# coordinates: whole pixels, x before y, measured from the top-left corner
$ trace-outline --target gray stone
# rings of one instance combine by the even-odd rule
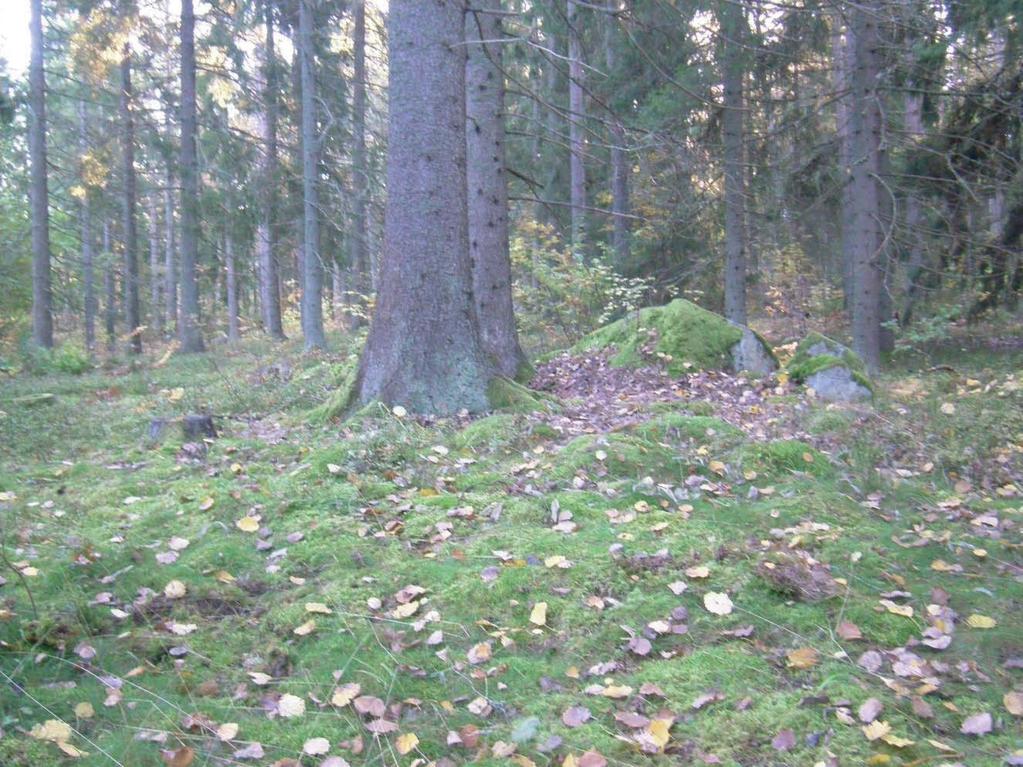
[[[805,385],[814,390],[817,396],[821,399],[834,402],[853,402],[869,400],[873,397],[871,390],[856,380],[851,369],[841,365],[835,365],[812,374],[806,378]]]
[[[737,326],[743,331],[742,339],[731,347],[731,353],[734,370],[738,372],[747,371],[759,376],[768,376],[777,370],[778,364],[771,351],[757,335],[747,327]]]

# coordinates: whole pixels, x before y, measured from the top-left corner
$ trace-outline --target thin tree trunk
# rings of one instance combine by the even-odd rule
[[[196,79],[193,0],[181,0],[181,147],[180,152],[181,186],[181,308],[179,322],[180,350],[185,353],[203,352],[205,347],[202,335],[197,273],[199,226],[198,213],[198,199],[199,187],[197,149]]]
[[[240,340],[239,309],[237,275],[237,268],[235,260],[234,241],[228,224],[228,229],[225,233],[224,246],[226,290],[227,294],[226,299],[228,318],[228,341],[233,342]]]
[[[164,275],[165,283],[164,287],[165,317],[167,332],[173,336],[177,331],[178,312],[177,299],[177,274],[175,252],[175,230],[173,200],[173,176],[170,162],[168,162],[165,179],[166,186],[163,193],[165,234]]]
[[[624,272],[629,266],[631,259],[631,236],[628,216],[630,212],[630,175],[629,162],[625,148],[626,136],[624,126],[618,115],[611,115],[609,128],[610,140],[612,215],[612,250],[615,268],[620,273]],[[618,21],[609,14],[605,36],[605,62],[609,76],[613,77],[618,65],[616,25]],[[618,0],[609,0],[609,9],[615,12],[618,8]]]
[[[120,117],[122,132],[122,185],[122,225],[124,270],[123,283],[125,314],[129,342],[128,351],[132,354],[142,354],[142,329],[139,295],[139,274],[137,248],[136,189],[136,174],[134,164],[134,147],[135,141],[133,109],[133,91],[131,77],[132,59],[129,43],[125,42],[120,66],[121,82],[120,105]],[[122,7],[128,7],[126,2]]]
[[[473,281],[473,293],[484,350],[493,358],[500,373],[514,380],[528,373],[529,366],[519,344],[515,322],[512,294],[512,280],[508,233],[508,205],[504,113],[505,91],[502,63],[502,44],[503,32],[500,20],[500,0],[476,0],[473,11],[466,14],[467,63],[466,72],[467,195],[469,247]]]
[[[305,350],[322,349],[326,347],[322,314],[323,269],[320,257],[319,228],[319,206],[317,177],[319,172],[319,140],[316,110],[315,53],[313,37],[313,12],[310,0],[299,0],[299,50],[302,86],[301,103],[301,122],[303,177],[303,232],[304,276],[301,303],[301,311]]]
[[[743,63],[743,29],[745,25],[742,8],[730,0],[722,0],[719,5],[719,22],[722,34],[724,102],[724,109],[722,118],[725,213],[725,250],[724,291],[725,315],[730,321],[745,325],[747,320],[746,295],[745,178],[743,159],[744,128]]]
[[[835,102],[835,114],[839,153],[839,162],[842,174],[841,211],[842,255],[842,285],[845,308],[851,315],[854,291],[853,286],[853,265],[855,261],[854,238],[851,234],[856,226],[851,178],[852,160],[852,142],[850,74],[854,64],[852,46],[843,33],[843,22],[841,14],[836,13],[832,18],[831,37],[831,47],[834,72],[834,88],[838,96]]]
[[[95,325],[97,312],[94,279],[94,259],[90,189],[82,166],[80,170],[80,183],[83,190],[79,208],[80,224],[82,274],[84,298],[84,325],[85,347],[88,354],[92,357],[96,348],[96,330]],[[78,103],[79,131],[79,149],[81,157],[85,157],[89,147],[87,106],[85,99],[80,99]]]
[[[282,341],[285,337],[282,326],[279,271],[276,251],[277,245],[275,222],[277,174],[277,106],[275,49],[272,0],[265,0],[263,5],[265,29],[263,72],[263,112],[260,116],[259,124],[262,155],[260,174],[262,188],[259,192],[259,218],[256,235],[259,293],[261,316],[264,330],[274,339]]]
[[[909,248],[905,293],[903,307],[899,317],[900,325],[907,326],[911,321],[915,305],[921,289],[925,263],[925,252],[922,228],[924,219],[921,203],[917,195],[911,192],[907,196],[905,202],[905,225]],[[913,83],[908,83],[904,99],[905,107],[904,123],[906,132],[914,139],[922,137],[924,129],[922,113],[923,101],[923,94],[913,89]]]
[[[475,413],[490,408],[488,388],[495,373],[482,347],[472,299],[472,276],[468,250],[466,178],[464,0],[437,0],[427,3],[399,0],[390,4],[388,24],[390,46],[389,73],[390,106],[384,255],[377,306],[353,391],[359,403],[377,399],[421,413],[453,414],[464,408]]]
[[[105,305],[104,319],[107,345],[107,352],[113,354],[116,350],[116,330],[117,308],[115,272],[116,268],[115,260],[111,251],[110,222],[104,222],[103,229],[103,260],[105,264],[104,279]]]
[[[30,121],[29,130],[31,226],[33,301],[32,308],[32,340],[35,345],[45,348],[53,348],[53,331],[50,245],[49,238],[49,208],[46,133],[47,129],[42,20],[42,0],[31,0],[31,54],[29,76],[29,93]]]
[[[569,117],[571,230],[571,239],[572,251],[576,259],[581,261],[585,259],[586,215],[586,177],[584,160],[583,129],[582,123],[585,116],[582,56],[576,0],[567,0],[569,75]]]
[[[851,115],[852,153],[851,192],[855,217],[851,247],[854,258],[852,272],[854,292],[852,306],[853,346],[871,371],[879,371],[881,363],[881,323],[883,279],[879,261],[881,255],[880,206],[878,180],[881,169],[881,116],[877,86],[879,46],[877,25],[878,9],[872,4],[853,7],[851,11],[850,37],[855,64],[851,77],[852,101]]]
[[[352,268],[358,277],[353,286],[354,291],[365,292],[369,283],[370,266],[367,251],[367,204],[369,180],[367,170],[366,139],[366,110],[367,78],[365,56],[366,35],[365,20],[365,0],[353,0],[353,41],[354,57],[352,158],[353,162],[353,217],[351,239],[351,252]]]
[[[151,305],[150,314],[153,319],[154,331],[159,335],[163,335],[163,312],[161,288],[163,283],[161,271],[161,258],[159,237],[157,200],[154,194],[150,194],[148,201],[150,261],[150,297]]]

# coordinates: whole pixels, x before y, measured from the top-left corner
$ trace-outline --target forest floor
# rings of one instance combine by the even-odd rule
[[[902,358],[881,380],[875,405],[829,406],[783,380],[754,381],[713,372],[671,378],[656,370],[611,369],[602,357],[557,357],[540,368],[535,384],[552,393],[546,410],[423,422],[378,406],[345,423],[318,423],[309,416],[344,376],[345,352],[319,357],[253,341],[215,355],[161,358],[79,376],[17,377],[0,383],[0,641],[0,765],[367,765],[460,764],[499,765],[994,765],[1023,763],[1023,351],[955,343],[931,355]],[[147,436],[150,419],[197,412],[217,414],[218,438],[186,443],[174,426],[155,444]]]

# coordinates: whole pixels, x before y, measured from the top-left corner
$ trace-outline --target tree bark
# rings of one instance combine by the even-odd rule
[[[201,327],[197,272],[199,226],[198,213],[198,199],[199,187],[197,149],[196,68],[195,60],[193,0],[181,0],[181,137],[180,160],[181,186],[181,295],[179,325],[180,350],[184,353],[197,353],[205,350]]]
[[[569,117],[571,232],[571,246],[574,257],[581,262],[585,257],[586,217],[586,176],[584,159],[583,130],[582,122],[585,116],[583,85],[583,72],[580,36],[579,32],[576,0],[567,0],[569,75]]]
[[[854,348],[871,372],[879,370],[881,363],[881,322],[883,281],[880,261],[882,244],[881,211],[878,183],[881,166],[881,114],[877,84],[879,61],[877,19],[881,14],[874,1],[851,8],[850,37],[855,65],[851,75],[852,107],[850,116],[851,134],[851,194],[855,222],[851,232],[850,252],[853,257],[852,272],[853,288],[852,319]]]
[[[612,214],[612,250],[615,269],[620,273],[626,272],[631,260],[631,238],[629,218],[630,208],[630,169],[625,147],[626,136],[623,122],[618,115],[611,114],[609,127],[610,143]],[[609,14],[605,37],[605,62],[609,76],[613,77],[618,65],[616,25],[618,21]],[[616,11],[618,7],[618,0],[609,0],[609,10]]]
[[[367,90],[365,52],[366,37],[365,20],[365,0],[353,0],[353,41],[354,59],[352,151],[353,165],[353,215],[351,241],[351,253],[352,267],[357,277],[352,289],[362,292],[368,291],[370,282],[370,265],[367,250],[367,205],[369,181],[367,170],[366,129],[366,100]]]
[[[852,159],[852,141],[850,77],[854,64],[851,44],[843,32],[843,20],[841,14],[836,13],[832,18],[831,37],[831,47],[834,76],[834,86],[837,96],[835,103],[835,115],[839,154],[838,158],[842,174],[841,206],[842,258],[841,263],[844,306],[851,316],[854,292],[853,283],[853,266],[855,258],[853,233],[856,225],[851,179]]]
[[[285,339],[282,325],[279,275],[275,221],[277,174],[277,121],[276,74],[273,8],[271,0],[264,0],[265,34],[263,72],[263,110],[259,120],[260,137],[262,148],[260,175],[262,187],[259,191],[259,218],[256,235],[260,310],[264,330],[275,340]]]
[[[719,4],[719,22],[722,36],[724,108],[722,118],[725,213],[725,248],[724,291],[725,317],[731,321],[745,325],[747,321],[746,288],[745,175],[743,159],[744,131],[743,59],[744,27],[743,9],[732,0],[722,0]]]
[[[42,21],[42,0],[31,0],[30,12],[31,54],[29,76],[29,151],[31,167],[30,186],[33,301],[32,308],[32,340],[35,345],[45,348],[53,348],[52,288],[51,283],[51,260],[49,236],[49,208],[46,134],[47,126]]]
[[[227,294],[226,298],[228,318],[228,340],[233,343],[240,339],[239,309],[238,298],[237,271],[234,248],[234,240],[230,228],[230,224],[228,224],[224,239],[225,270],[226,288]]]
[[[521,377],[529,368],[519,343],[515,322],[512,294],[512,280],[508,232],[508,212],[504,112],[505,90],[502,66],[502,32],[499,0],[477,0],[472,11],[466,14],[466,36],[467,46],[466,79],[467,191],[469,246],[473,280],[473,292],[484,350],[494,359],[498,372],[512,379]]]
[[[150,300],[151,306],[150,313],[153,323],[155,332],[159,335],[163,335],[163,322],[162,289],[161,257],[159,236],[157,199],[154,194],[150,194],[148,201],[148,225],[150,256]]]
[[[460,0],[391,0],[388,24],[390,48],[389,71],[390,105],[384,254],[378,301],[353,390],[361,404],[376,399],[420,413],[453,414],[464,408],[475,413],[489,408],[488,387],[495,373],[482,347],[472,296],[472,278],[468,249],[466,183],[464,1]]]
[[[103,259],[105,263],[104,280],[105,305],[104,310],[105,328],[107,347],[107,352],[113,354],[116,350],[116,326],[117,312],[116,297],[115,260],[111,251],[110,222],[104,222],[103,229]]]
[[[299,48],[302,88],[301,101],[301,123],[303,182],[303,231],[304,275],[301,304],[301,315],[305,350],[326,349],[322,314],[323,268],[320,256],[318,179],[319,169],[319,143],[316,101],[317,91],[315,76],[315,52],[313,36],[313,15],[312,0],[299,0]]]
[[[131,77],[132,59],[129,43],[125,41],[120,66],[121,83],[120,100],[120,113],[122,144],[122,214],[123,282],[125,318],[128,334],[128,351],[132,354],[142,354],[142,326],[140,314],[138,256],[137,252],[136,175],[134,164],[135,139],[133,109],[133,90]],[[129,8],[126,2],[122,7]]]
[[[79,133],[79,151],[83,164],[80,168],[80,183],[83,191],[79,206],[80,228],[80,245],[83,287],[85,348],[88,355],[92,356],[96,348],[96,330],[95,325],[97,312],[94,277],[94,257],[90,189],[84,173],[84,158],[89,149],[87,104],[83,98],[78,101]]]
[[[173,336],[177,331],[178,312],[177,299],[177,274],[175,252],[176,244],[173,199],[173,174],[170,162],[167,163],[165,182],[166,186],[163,193],[165,234],[164,275],[165,283],[164,287],[165,317],[167,332]]]

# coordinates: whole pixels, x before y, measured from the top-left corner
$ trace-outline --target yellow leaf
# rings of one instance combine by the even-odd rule
[[[881,599],[880,604],[890,613],[904,617],[910,618],[913,617],[914,613],[913,607],[909,605],[901,605],[890,600],[886,599]]]
[[[393,609],[392,614],[395,619],[404,619],[410,617],[418,611],[421,603],[418,601],[411,601],[404,604],[400,604]]]
[[[312,633],[316,629],[316,624],[314,620],[309,620],[294,629],[293,628],[293,633],[298,636],[306,636]]]
[[[337,707],[343,707],[349,705],[354,699],[360,695],[361,691],[361,686],[357,683],[350,683],[341,686],[334,691],[331,700],[331,704]]]
[[[713,460],[709,462],[709,467],[711,471],[720,476],[723,476],[726,472],[726,468],[725,464],[721,461],[717,460]]]
[[[75,705],[74,710],[75,716],[81,719],[91,719],[95,714],[94,708],[90,702],[84,701]]]
[[[695,579],[701,579],[708,578],[710,574],[709,567],[703,565],[689,567],[685,570],[685,574],[689,577]]]
[[[236,527],[243,532],[255,532],[259,530],[260,525],[258,520],[251,516],[246,515],[236,521]]]
[[[956,408],[954,404],[949,402],[946,402],[941,405],[940,409],[943,414],[950,415],[954,414],[956,412]]]
[[[869,741],[875,741],[891,733],[891,726],[887,721],[877,720],[860,728]]]
[[[609,685],[600,693],[605,697],[615,699],[619,699],[627,697],[632,693],[632,688],[624,685]]]
[[[1013,691],[1006,693],[1003,697],[1003,703],[1007,711],[1014,716],[1023,717],[1023,693]]]
[[[956,752],[955,748],[943,742],[932,739],[928,739],[928,743],[938,750],[944,751],[950,753]]]
[[[993,628],[997,625],[997,621],[990,617],[975,613],[970,615],[967,619],[967,623],[971,628],[982,629],[989,629]]]
[[[650,722],[646,729],[646,733],[652,742],[662,751],[670,739],[669,727],[669,723],[662,719],[655,719]]]
[[[294,718],[304,715],[305,711],[305,703],[303,699],[291,694],[283,694],[279,700],[277,706],[278,713],[281,717],[288,718]]]
[[[39,740],[43,740],[55,742],[60,742],[69,740],[72,734],[72,729],[68,724],[62,721],[52,719],[40,724],[36,724],[29,732],[30,736]]]
[[[546,602],[537,602],[532,609],[529,618],[530,623],[538,626],[542,626],[546,625],[547,619],[547,608],[548,606]]]
[[[223,741],[228,741],[233,739],[238,735],[239,729],[239,724],[231,722],[219,725],[216,731],[216,734],[219,739]]]
[[[819,655],[816,649],[809,647],[802,647],[790,651],[787,655],[787,667],[802,670],[808,669],[816,665],[819,661]]]
[[[325,604],[320,602],[307,602],[304,606],[306,612],[323,614],[328,615],[332,614],[332,610]]]
[[[79,749],[75,746],[65,741],[58,741],[56,744],[59,749],[66,755],[73,758],[79,758],[88,754]]]
[[[202,511],[207,511],[211,509],[215,504],[215,499],[211,496],[207,496],[200,501],[199,508]]]
[[[880,737],[884,742],[896,748],[903,748],[911,746],[915,744],[915,741],[904,738],[891,734],[887,734]]]
[[[169,599],[177,599],[182,598],[186,595],[187,589],[185,584],[179,580],[172,580],[165,585],[164,592],[165,597]]]
[[[396,739],[395,744],[396,749],[401,755],[405,755],[412,751],[419,744],[419,739],[417,735],[413,733],[406,733],[401,735]]]

